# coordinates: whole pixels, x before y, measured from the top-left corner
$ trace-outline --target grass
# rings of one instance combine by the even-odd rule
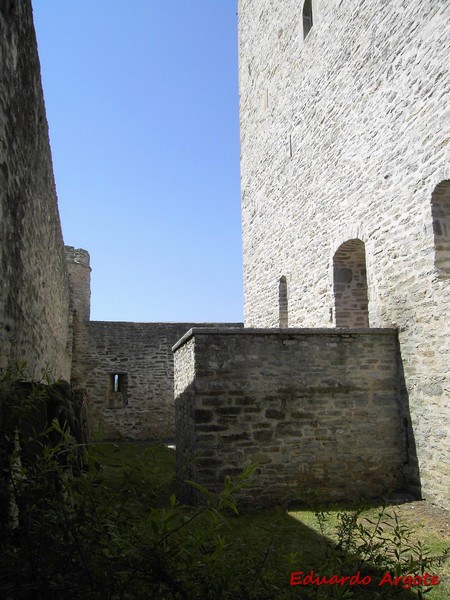
[[[392,506],[386,508],[382,521],[386,523],[383,527],[382,537],[395,543],[395,529],[399,526],[404,529],[403,542],[406,554],[417,552],[417,548],[422,548],[423,552],[433,556],[440,556],[450,545],[441,537],[422,526],[416,527],[416,522],[400,517],[397,525],[395,515],[401,512],[398,507]],[[338,543],[339,516],[343,511],[343,507],[337,507],[332,509],[328,508],[325,514],[326,519],[320,527],[315,513],[311,511],[302,511],[288,513],[294,518],[322,536],[325,534],[328,540]],[[426,596],[435,600],[448,600],[450,596],[450,563],[448,560],[430,572],[439,576],[440,584],[433,587]],[[358,518],[357,523],[370,531],[374,530],[374,525],[382,511],[382,507],[372,507],[364,510],[363,514]]]
[[[281,510],[262,511],[228,516],[214,528],[214,540],[204,538],[208,526],[209,513],[192,513],[195,517],[177,532],[177,542],[193,548],[193,553],[198,552],[198,564],[203,568],[203,561],[210,560],[211,588],[217,585],[214,598],[220,594],[220,580],[225,587],[230,577],[237,579],[233,596],[224,595],[219,597],[288,599],[295,598],[418,598],[417,589],[404,590],[387,584],[381,588],[376,586],[386,571],[377,564],[362,564],[361,569],[370,574],[374,583],[374,587],[366,586],[289,586],[291,572],[303,571],[304,575],[313,570],[316,574],[355,575],[360,564],[355,547],[350,552],[351,544],[345,551],[335,550],[349,531],[349,526],[342,526],[343,511],[340,507],[321,512],[307,510],[286,512]],[[175,452],[163,446],[109,445],[91,446],[89,456],[90,465],[102,464],[101,478],[116,490],[132,490],[136,503],[136,520],[145,519],[145,511],[153,507],[168,506],[175,487]],[[417,538],[400,522],[395,530],[395,521],[382,516],[386,524],[378,534],[379,539],[394,541],[401,526],[402,544],[410,536],[405,553],[411,550],[417,540],[427,545],[433,555],[441,553],[445,546],[444,540],[422,528]],[[433,571],[444,580],[425,595],[433,600],[448,600],[450,596],[450,572],[448,563]],[[380,508],[371,508],[355,521],[355,531],[369,531],[380,514]],[[207,544],[216,544],[220,551],[208,551]],[[378,554],[384,553],[382,541]]]
[[[90,468],[96,465],[102,465],[102,477],[113,489],[118,490],[128,484],[141,498],[147,498],[144,504],[156,506],[165,502],[175,490],[175,452],[162,444],[158,444],[146,446],[129,444],[96,444],[89,447],[88,459]]]

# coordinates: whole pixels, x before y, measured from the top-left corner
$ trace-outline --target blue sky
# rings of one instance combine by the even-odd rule
[[[237,62],[237,9],[235,0],[110,0],[32,0],[62,226],[66,244],[87,249],[92,257],[92,319],[136,321],[241,321],[243,317],[239,169],[239,130]]]

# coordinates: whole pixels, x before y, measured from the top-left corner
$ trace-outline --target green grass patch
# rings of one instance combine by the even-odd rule
[[[17,498],[22,524],[12,532],[4,530],[0,542],[0,597],[16,600],[88,599],[127,600],[153,599],[274,600],[338,598],[369,599],[391,598],[449,600],[449,587],[445,582],[426,590],[426,586],[403,589],[399,586],[377,586],[389,568],[398,575],[419,574],[424,569],[447,578],[449,565],[433,562],[432,557],[444,551],[442,540],[426,535],[417,541],[409,526],[403,524],[392,510],[375,508],[362,512],[341,509],[291,511],[276,510],[237,514],[234,500],[237,484],[226,479],[223,493],[217,496],[205,494],[205,506],[189,508],[178,502],[175,492],[175,452],[162,445],[102,444],[89,447],[86,470],[73,478],[65,477],[66,468],[59,460],[69,442],[63,435],[59,445],[38,458],[34,470],[17,484]],[[311,573],[329,581],[318,585],[317,580],[305,585],[290,586],[292,572],[298,573],[296,581]],[[351,580],[357,573],[371,580],[371,585]],[[343,585],[328,580],[333,577],[348,577]]]
[[[358,598],[418,598],[428,586],[413,587],[405,591],[400,584],[392,587],[388,581],[382,586],[378,586],[386,572],[385,564],[395,564],[395,551],[405,564],[408,559],[420,560],[424,563],[432,557],[442,554],[446,546],[443,540],[423,532],[417,539],[409,526],[397,521],[393,509],[368,508],[354,519],[356,509],[344,511],[341,506],[324,511],[308,510],[286,512],[282,510],[264,511],[234,515],[227,511],[211,523],[211,514],[207,509],[199,514],[191,508],[186,511],[184,519],[195,517],[177,532],[177,543],[190,549],[192,560],[209,580],[211,597],[228,597],[228,593],[250,598],[318,598],[335,597]],[[106,465],[103,475],[119,491],[125,479],[143,497],[150,493],[153,505],[166,505],[169,497],[174,491],[174,452],[162,446],[144,447],[130,445],[116,446],[111,445],[91,448],[93,457],[99,453]],[[327,585],[289,586],[292,571],[308,574],[313,571],[316,576],[351,576],[360,571],[372,577],[372,585]],[[443,581],[437,586],[431,586],[425,596],[439,600],[447,600],[450,596],[448,583],[449,571],[448,561],[431,572],[437,573]]]
[[[90,470],[98,471],[98,477],[106,487],[118,492],[128,490],[138,497],[142,503],[142,508],[153,506],[163,505],[175,490],[175,451],[162,444],[142,445],[108,443],[110,444],[98,444],[90,446],[88,454],[88,466]]]

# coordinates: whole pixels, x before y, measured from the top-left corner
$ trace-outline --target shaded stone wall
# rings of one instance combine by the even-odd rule
[[[85,391],[90,435],[112,440],[117,439],[140,440],[170,439],[174,438],[173,346],[191,327],[204,325],[189,323],[143,323],[90,321],[90,258],[87,251],[66,246],[66,257],[70,283],[73,317],[73,348],[72,381],[74,386]],[[242,324],[222,324],[229,327],[242,327]],[[209,327],[217,324],[204,324]]]
[[[69,282],[71,302],[71,308],[73,312],[75,320],[79,323],[84,323],[90,321],[90,312],[91,292],[90,275],[91,271],[90,262],[90,255],[86,250],[69,246],[65,246],[65,253],[67,269],[69,277]]]
[[[279,324],[278,281],[285,275],[289,301],[288,325],[296,327],[324,327],[336,325],[336,299],[333,286],[333,259],[338,249],[351,239],[364,242],[367,269],[368,321],[371,327],[398,327],[406,384],[409,395],[424,496],[450,508],[450,421],[448,365],[450,361],[450,281],[446,255],[450,243],[448,182],[450,175],[450,2],[443,0],[409,2],[312,0],[313,26],[304,40],[301,5],[298,1],[239,0],[239,54],[245,325],[249,327],[274,327]]]
[[[28,377],[39,379],[45,371],[52,378],[70,378],[71,349],[71,316],[69,310],[69,295],[62,236],[58,212],[47,126],[31,6],[29,0],[16,0],[0,2],[0,367],[10,368],[18,361],[27,361]]]
[[[236,476],[248,465],[259,464],[255,481],[240,497],[242,502],[257,506],[318,499],[328,501],[378,497],[388,488],[413,489],[418,493],[414,448],[408,438],[409,413],[406,399],[402,392],[401,371],[398,367],[397,333],[393,330],[286,330],[282,331],[245,329],[241,332],[193,329],[175,346],[175,384],[178,475],[181,480],[190,479],[210,489],[221,490],[225,475]],[[184,498],[190,501],[198,501],[200,497],[190,486],[183,486]]]
[[[79,324],[79,329],[75,338],[76,360],[74,367],[74,384],[85,389],[87,394],[90,431],[91,435],[100,430],[105,439],[131,439],[135,440],[170,439],[174,436],[173,356],[172,347],[193,325],[188,323],[137,323],[92,321]]]

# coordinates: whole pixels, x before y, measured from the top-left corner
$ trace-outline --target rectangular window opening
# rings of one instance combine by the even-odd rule
[[[114,394],[121,394],[123,397],[124,406],[126,403],[128,378],[126,373],[120,373],[116,372],[111,374],[110,375],[110,380],[109,387],[110,391]]]

